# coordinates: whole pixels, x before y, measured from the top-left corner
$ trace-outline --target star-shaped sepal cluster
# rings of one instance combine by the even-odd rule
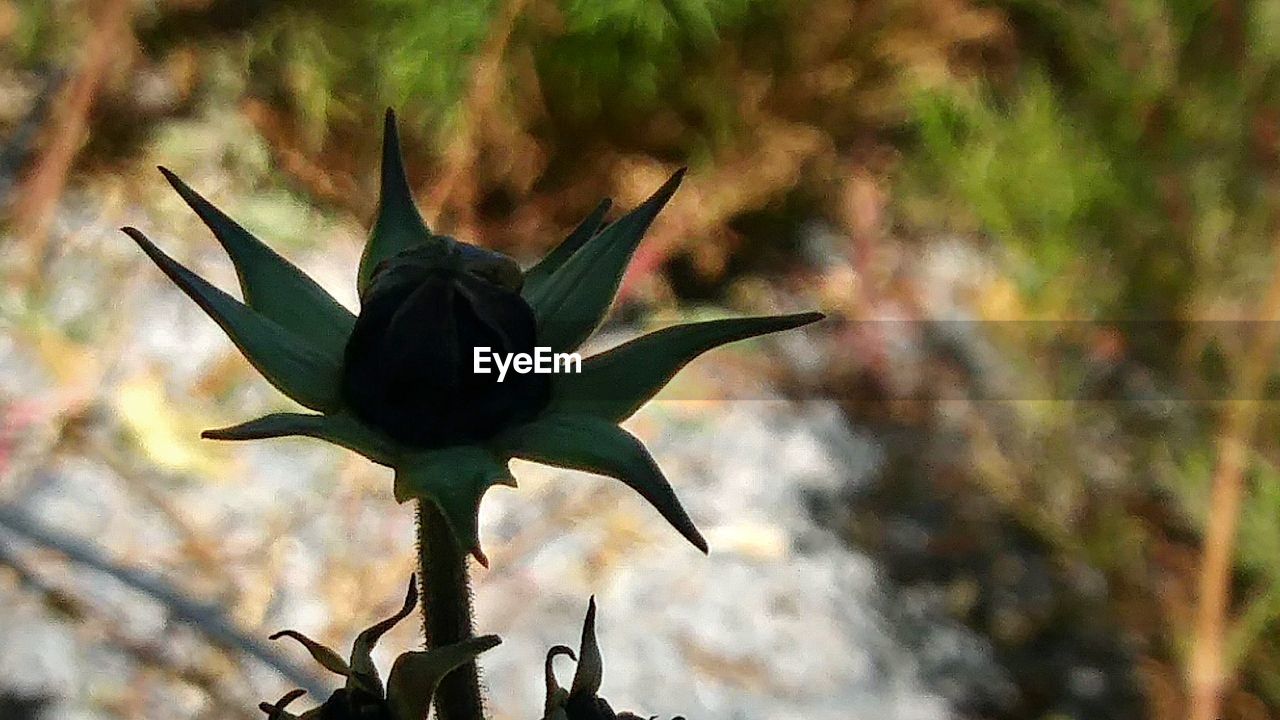
[[[124,228],[156,265],[218,324],[268,382],[313,413],[275,413],[234,426],[205,432],[204,437],[228,441],[307,435],[356,451],[395,470],[395,496],[401,503],[415,498],[436,504],[462,547],[484,562],[476,533],[480,498],[495,484],[515,485],[506,465],[513,457],[617,478],[644,497],[676,530],[705,553],[707,545],[647,449],[618,425],[656,394],[685,364],[708,350],[730,342],[802,326],[822,318],[818,313],[720,319],[673,326],[642,336],[584,360],[579,373],[554,375],[548,384],[529,384],[507,391],[469,373],[464,359],[482,342],[524,348],[531,341],[553,353],[574,353],[601,323],[613,301],[627,265],[647,229],[678,187],[685,171],[677,172],[645,202],[610,224],[603,221],[611,205],[606,199],[544,259],[523,272],[507,257],[430,232],[418,213],[403,166],[394,115],[388,110],[384,133],[380,200],[376,218],[356,275],[362,306],[358,318],[301,271],[164,168],[162,174],[215,235],[235,265],[244,301],[237,300],[161,251],[136,228]]]
[[[645,720],[639,716],[629,712],[616,713],[605,699],[598,695],[603,681],[603,660],[595,630],[596,604],[593,596],[589,602],[577,654],[565,645],[554,646],[547,653],[544,670],[546,687],[546,695],[543,720]],[[568,656],[578,663],[570,688],[566,689],[560,686],[555,675],[553,664],[557,656]],[[684,720],[681,716],[671,720]]]
[[[364,630],[357,636],[348,660],[344,660],[338,653],[298,632],[287,630],[273,635],[271,639],[290,638],[300,642],[323,668],[345,678],[345,684],[320,705],[299,715],[291,713],[287,707],[306,693],[302,689],[291,691],[274,703],[261,703],[259,707],[270,720],[422,720],[427,717],[436,689],[444,676],[501,642],[495,634],[471,638],[459,643],[423,651],[405,652],[395,660],[385,686],[372,658],[372,650],[383,635],[412,612],[417,602],[416,581],[411,576],[404,605],[396,614]]]

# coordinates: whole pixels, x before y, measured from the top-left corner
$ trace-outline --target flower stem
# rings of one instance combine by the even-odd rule
[[[452,644],[473,637],[471,593],[467,564],[468,556],[458,544],[439,509],[431,501],[419,500],[417,504],[418,558],[426,647],[433,648]],[[435,696],[435,717],[441,720],[484,720],[484,712],[477,665],[473,662],[460,667],[443,678]]]

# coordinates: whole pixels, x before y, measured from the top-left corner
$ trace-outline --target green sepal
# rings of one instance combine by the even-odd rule
[[[617,423],[629,417],[664,387],[681,368],[703,353],[727,343],[802,326],[824,318],[821,313],[801,313],[790,315],[721,319],[673,326],[647,334],[584,360],[581,373],[558,375],[554,381],[551,411],[587,414]]]
[[[211,231],[228,254],[236,270],[246,305],[301,337],[340,364],[346,341],[354,325],[356,318],[304,272],[274,251],[191,188],[168,169],[159,166],[160,172]]]
[[[362,631],[355,640],[351,655],[347,687],[349,691],[359,689],[375,697],[384,697],[384,691],[380,676],[372,658],[372,652],[379,639],[389,630],[413,612],[417,602],[417,590],[416,577],[410,576],[406,597],[401,609],[392,616]]]
[[[498,437],[494,444],[509,455],[553,466],[586,471],[618,479],[641,495],[679,532],[702,552],[707,552],[707,544],[687,514],[661,470],[640,441],[613,423],[589,415],[548,414],[528,424],[511,429]]]
[[[374,223],[359,264],[357,279],[358,292],[363,297],[374,272],[381,262],[403,251],[433,242],[438,243],[443,254],[447,254],[448,242],[440,236],[432,236],[416,206],[403,163],[395,114],[389,108],[385,116],[381,166],[380,194]]]
[[[495,484],[514,486],[516,482],[511,476],[505,462],[484,447],[465,445],[415,453],[405,457],[396,467],[394,491],[396,501],[402,503],[412,499],[426,500],[435,503],[444,516],[461,549],[483,559],[478,540],[478,515],[480,502],[485,492]]]
[[[658,213],[671,198],[685,174],[685,169],[680,169],[645,202],[595,235],[590,237],[543,281],[523,290],[522,295],[533,309],[538,320],[539,344],[550,347],[554,352],[570,352],[577,349],[598,326],[611,306],[627,265],[644,234]]]
[[[264,439],[294,436],[317,438],[354,451],[379,464],[392,467],[403,451],[395,442],[346,414],[331,414],[327,415],[292,413],[275,413],[229,427],[204,431],[201,435],[205,439],[236,441]]]
[[[570,690],[570,696],[593,696],[597,694],[602,684],[603,676],[603,659],[597,640],[595,629],[596,605],[593,595],[589,601],[588,611],[585,618],[580,642],[578,664]]]
[[[563,645],[556,645],[549,649],[546,655],[544,663],[544,673],[546,693],[544,704],[544,716],[550,716],[556,709],[561,707],[568,700],[569,692],[560,686],[554,672],[554,659],[558,656],[568,656],[576,662],[578,657],[571,648]]]
[[[494,634],[467,639],[457,643],[424,651],[407,652],[398,657],[392,667],[387,684],[387,700],[395,720],[424,720],[427,716],[436,690],[441,679],[450,672],[467,663],[472,662],[482,653],[500,644],[500,638]]]
[[[348,664],[337,652],[297,631],[289,630],[283,630],[269,636],[269,640],[277,640],[281,638],[287,638],[295,640],[305,648],[316,662],[326,669],[345,678],[350,678],[351,669]]]
[[[273,704],[264,702],[259,703],[259,709],[267,715],[267,720],[300,720],[300,716],[295,715],[287,711],[286,707],[299,698],[306,694],[306,690],[296,689],[288,692]]]
[[[540,292],[540,286],[599,230],[605,216],[612,204],[611,199],[604,199],[597,206],[563,241],[525,273],[523,291],[526,297]]]
[[[338,404],[340,362],[315,349],[303,339],[274,321],[260,314],[211,284],[162,252],[142,233],[133,227],[122,228],[172,281],[191,298],[221,327],[254,367],[274,386],[291,398],[308,408],[320,410],[332,408]]]
[[[567,647],[560,645],[551,648],[546,655],[544,671],[546,687],[546,696],[544,704],[544,720],[556,720],[567,718],[565,707],[572,701],[577,701],[579,707],[600,701],[597,696],[603,680],[603,658],[598,644],[595,627],[597,605],[593,595],[589,601],[577,655]],[[566,655],[577,661],[577,667],[569,690],[562,689],[556,679],[552,663],[556,655]],[[618,718],[636,716],[625,713]]]

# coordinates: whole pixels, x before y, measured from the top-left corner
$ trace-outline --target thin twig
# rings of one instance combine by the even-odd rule
[[[192,664],[184,664],[161,647],[135,639],[93,622],[97,613],[73,593],[49,584],[23,563],[6,543],[0,541],[0,566],[7,566],[13,571],[20,583],[38,595],[46,607],[59,615],[82,624],[92,624],[105,635],[106,640],[141,664],[163,672],[202,691],[219,711],[221,717],[256,718],[244,709],[244,703],[228,694],[216,673]]]
[[[13,209],[8,207],[13,186],[17,184],[19,174],[36,152],[41,130],[49,120],[56,100],[62,93],[62,89],[67,79],[65,71],[50,70],[43,73],[33,101],[22,118],[0,145],[0,212],[8,212]]]
[[[114,60],[120,53],[121,41],[127,31],[132,11],[132,0],[105,0],[93,23],[93,30],[86,41],[79,71],[66,88],[65,103],[54,115],[54,132],[47,138],[44,151],[19,191],[20,200],[14,212],[15,224],[19,234],[28,238],[29,265],[27,281],[39,275],[52,217],[88,128],[90,113]]]
[[[358,217],[367,218],[373,213],[376,202],[361,187],[354,176],[341,162],[337,162],[331,157],[317,158],[303,141],[299,140],[299,130],[294,121],[262,99],[248,98],[241,103],[241,111],[265,141],[278,167],[298,184],[313,198],[346,210]]]
[[[1220,717],[1220,708],[1227,679],[1224,661],[1224,647],[1235,544],[1243,495],[1248,451],[1257,424],[1262,394],[1271,371],[1272,361],[1280,347],[1280,263],[1278,259],[1262,307],[1258,331],[1239,368],[1233,398],[1227,400],[1217,445],[1218,455],[1214,471],[1199,585],[1199,601],[1193,634],[1193,645],[1189,668],[1190,700],[1189,720],[1215,720]]]
[[[187,624],[209,638],[211,642],[226,649],[243,653],[260,661],[293,683],[315,694],[325,694],[324,686],[315,674],[301,668],[271,646],[248,635],[232,624],[217,606],[199,602],[186,596],[158,576],[120,565],[105,557],[96,547],[43,526],[28,514],[11,505],[0,505],[0,527],[28,541],[55,551],[72,561],[108,575],[136,590],[152,597],[165,606],[174,620]]]

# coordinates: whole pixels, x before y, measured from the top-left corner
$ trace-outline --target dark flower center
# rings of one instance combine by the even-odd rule
[[[519,293],[520,271],[509,258],[477,248],[455,244],[459,250],[444,257],[407,252],[390,259],[377,270],[362,299],[362,308],[346,348],[342,392],[347,406],[361,419],[403,443],[420,447],[442,447],[487,439],[505,427],[533,418],[549,401],[550,376],[542,374],[508,372],[500,383],[498,373],[475,373],[475,348],[488,348],[488,354],[534,354],[537,332],[535,315]]]

